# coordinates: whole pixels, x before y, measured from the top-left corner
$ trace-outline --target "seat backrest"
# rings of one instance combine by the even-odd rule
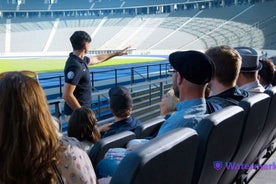
[[[143,138],[150,138],[155,137],[158,132],[158,131],[162,124],[165,120],[165,119],[161,117],[158,117],[151,120],[149,120],[136,128],[135,130],[136,138],[140,139]]]
[[[239,106],[243,108],[245,112],[245,119],[241,135],[239,142],[239,144],[231,161],[232,163],[243,164],[246,158],[252,149],[252,148],[261,132],[262,128],[263,129],[265,117],[267,112],[262,111],[266,111],[268,102],[270,100],[268,96],[269,95],[264,94],[260,93],[262,94],[257,94],[246,98],[242,100],[239,104]],[[239,171],[238,169],[226,169],[221,177],[219,181],[219,183],[223,184],[226,183],[233,183]]]
[[[230,161],[238,144],[244,120],[244,111],[241,107],[237,106],[228,106],[221,110],[215,112],[209,115],[202,120],[200,122],[195,128],[198,134],[199,138],[199,147],[197,153],[195,169],[194,168],[193,183],[217,183],[225,168],[223,167],[224,163]]]
[[[269,95],[271,98],[270,104],[269,107],[266,121],[267,127],[267,132],[263,134],[267,134],[268,136],[264,142],[263,145],[262,149],[259,151],[261,152],[267,148],[269,147],[269,145],[275,136],[276,134],[276,99],[276,86],[275,86],[271,88],[266,90],[265,93]]]
[[[129,131],[125,131],[117,134],[106,137],[99,140],[91,149],[88,154],[89,157],[94,167],[96,167],[97,163],[102,159],[103,159],[106,152],[107,152],[109,148],[124,147],[125,147],[127,143],[131,140],[136,138],[135,134],[133,132]]]
[[[193,170],[196,152],[198,144],[198,138],[197,134],[193,129],[189,128],[182,128],[173,130],[161,136],[155,138],[151,140],[147,143],[136,150],[126,155],[126,156],[121,162],[112,177],[110,184],[151,184],[155,183],[162,184],[166,184],[170,183],[177,184],[190,184]]]
[[[269,134],[272,128],[271,125],[274,122],[268,121],[267,116],[269,111],[273,109],[270,109],[269,109],[271,98],[268,94],[264,94],[268,96],[267,100],[263,100],[262,107],[263,105],[262,111],[259,111],[259,114],[258,114],[260,121],[259,123],[264,125],[260,132],[258,137],[251,150],[247,156],[244,162],[245,163],[254,163],[258,158],[260,152],[265,142],[268,137],[268,132]],[[275,115],[275,111],[273,112]],[[274,105],[273,103],[272,107]],[[275,107],[274,109],[275,110]],[[264,119],[261,119],[262,118]],[[262,121],[264,122],[261,122]]]

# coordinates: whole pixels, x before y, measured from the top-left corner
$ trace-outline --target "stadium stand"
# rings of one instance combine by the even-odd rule
[[[14,10],[14,12],[17,8],[17,5],[15,4],[8,3],[8,1],[1,1],[0,4],[0,8],[1,6],[0,10],[9,10],[7,11]]]
[[[45,3],[45,0],[36,0],[34,1],[30,0],[26,0],[26,3],[24,4],[20,4],[20,8],[18,9],[23,10],[48,10],[48,8],[50,4]]]
[[[77,2],[77,4],[75,0],[58,0],[57,3],[52,4],[51,9],[52,10],[77,10],[77,9],[81,10],[90,9],[91,5],[91,3],[87,0],[78,0]]]
[[[225,44],[232,46],[246,45],[259,49],[273,49],[276,43],[275,32],[275,13],[272,7],[275,7],[275,0],[270,2],[247,5],[234,6],[219,8],[214,8],[198,10],[179,10],[168,13],[145,15],[128,15],[122,16],[118,14],[103,16],[93,16],[90,11],[86,16],[66,16],[68,12],[60,13],[64,16],[46,18],[41,13],[40,18],[15,18],[11,19],[11,33],[5,27],[7,21],[3,18],[1,24],[2,26],[1,32],[7,34],[1,34],[0,38],[6,45],[10,45],[10,54],[25,50],[27,48],[36,53],[70,52],[71,48],[69,42],[63,42],[68,39],[74,30],[82,29],[90,33],[93,39],[92,50],[107,50],[120,49],[126,45],[130,45],[135,49],[137,54],[146,53],[164,53],[165,50],[190,49],[195,49],[204,50],[212,46]],[[41,40],[33,40],[33,42],[27,42],[29,37],[35,35],[40,35]],[[21,44],[15,45],[15,39],[25,43],[24,48]],[[91,2],[83,1],[79,4],[86,7]],[[106,3],[110,1],[94,1],[95,4]],[[3,46],[0,51],[3,55],[7,54]],[[63,5],[62,0],[51,6]],[[6,35],[10,35],[10,39],[6,39]],[[122,1],[113,1],[117,3]],[[37,1],[38,4],[43,2]]]
[[[103,9],[108,7],[111,8],[118,8],[122,7],[123,4],[124,6],[124,1],[116,0],[97,0],[93,2],[95,3],[94,4],[93,8],[98,9],[104,8]]]

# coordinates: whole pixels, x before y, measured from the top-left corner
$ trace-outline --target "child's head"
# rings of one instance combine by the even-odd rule
[[[68,124],[68,128],[67,132],[69,137],[74,137],[78,139],[79,141],[83,141],[86,140],[94,143],[98,141],[100,138],[100,133],[97,126],[97,120],[94,113],[90,108],[84,106],[80,108],[73,111],[72,115],[70,117]]]
[[[133,107],[131,95],[127,88],[120,86],[114,86],[116,87],[112,87],[109,91],[110,108],[115,116],[122,118],[125,118],[131,115],[132,109]]]

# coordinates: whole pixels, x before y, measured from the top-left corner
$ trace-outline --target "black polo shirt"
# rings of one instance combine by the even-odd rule
[[[66,64],[64,70],[65,83],[68,83],[76,86],[74,93],[73,93],[76,98],[80,104],[82,106],[86,106],[90,108],[91,108],[91,96],[92,88],[88,66],[89,61],[90,61],[89,57],[86,57],[86,56],[82,59],[70,53],[69,57],[66,62]],[[72,113],[72,109],[65,102],[64,108],[64,112],[66,115],[70,115]]]

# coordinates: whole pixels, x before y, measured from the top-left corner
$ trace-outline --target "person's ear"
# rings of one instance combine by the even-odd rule
[[[131,105],[130,108],[131,112],[133,109],[133,105]]]
[[[177,71],[176,76],[176,80],[178,85],[180,85],[183,81],[184,80],[185,80]]]

